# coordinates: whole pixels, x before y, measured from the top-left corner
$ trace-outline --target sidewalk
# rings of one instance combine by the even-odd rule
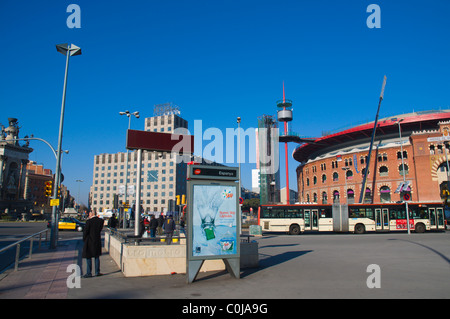
[[[41,250],[33,253],[32,258],[25,257],[20,263],[17,271],[12,267],[0,274],[0,299],[63,299],[67,298],[68,290],[66,282],[69,274],[65,271],[70,264],[76,264],[78,255],[77,246],[78,240],[72,240],[59,242],[57,248],[53,250],[49,249],[48,245],[42,245]]]
[[[81,258],[82,240],[58,241],[57,249],[53,250],[49,249],[47,245],[43,245],[40,251],[34,252],[31,259],[25,258],[21,260],[17,271],[12,267],[0,274],[0,299],[131,299],[216,298],[231,298],[234,294],[234,284],[239,283],[239,279],[230,280],[230,275],[224,271],[212,274],[207,272],[201,272],[198,277],[198,283],[194,285],[187,285],[185,274],[181,274],[141,277],[125,277],[118,266],[104,248],[100,260],[100,265],[102,276],[89,278],[79,278],[81,287],[68,288],[67,283],[69,276],[73,275],[74,271],[67,272],[67,267],[73,264],[80,265],[83,273],[86,269],[85,260]],[[210,290],[217,284],[221,285],[223,289],[217,295]],[[208,282],[207,278],[214,278],[213,282]],[[210,291],[205,295],[205,289]]]

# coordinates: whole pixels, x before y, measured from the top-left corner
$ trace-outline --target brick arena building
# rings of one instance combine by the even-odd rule
[[[447,158],[450,146],[450,109],[441,111],[427,111],[400,115],[378,120],[376,134],[371,156],[365,190],[364,203],[399,202],[406,193],[412,202],[423,202],[440,201],[440,186],[449,180]],[[302,144],[294,151],[293,156],[300,164],[297,168],[298,202],[333,203],[359,203],[364,175],[366,169],[371,138],[374,122],[317,138],[309,143]],[[399,188],[404,192],[399,192]]]

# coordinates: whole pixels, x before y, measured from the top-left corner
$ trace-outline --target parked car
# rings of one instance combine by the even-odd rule
[[[59,230],[72,230],[83,231],[85,226],[85,223],[80,221],[75,218],[71,217],[64,217],[59,220],[58,227]],[[51,227],[51,221],[49,221],[47,225],[47,227]]]

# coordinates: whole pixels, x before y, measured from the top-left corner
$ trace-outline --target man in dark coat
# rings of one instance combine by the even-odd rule
[[[164,230],[166,235],[166,244],[169,245],[171,244],[172,240],[173,233],[175,229],[175,223],[172,217],[172,215],[169,215],[164,222],[163,227]]]
[[[95,212],[91,212],[89,215],[89,218],[86,222],[84,230],[83,237],[84,244],[82,252],[82,258],[86,258],[86,264],[87,268],[86,273],[82,278],[87,278],[92,277],[92,258],[95,258],[95,276],[101,276],[100,269],[100,262],[99,257],[101,254],[102,249],[101,242],[101,232],[104,224],[104,220],[97,217]]]

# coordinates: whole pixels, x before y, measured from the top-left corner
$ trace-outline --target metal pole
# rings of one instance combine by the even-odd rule
[[[127,148],[126,159],[126,165],[125,188],[124,199],[124,203],[128,202],[127,201],[128,184],[127,179],[128,181],[128,160],[129,152]],[[125,208],[123,208],[123,227],[124,229],[127,228],[126,217]],[[128,129],[129,131],[130,127],[131,115],[129,114],[127,114],[129,120]]]
[[[403,145],[401,132],[400,121],[397,122],[399,128],[399,132],[401,151],[401,157],[403,176],[403,180],[405,186],[406,183],[405,170],[403,153],[403,149],[402,145]],[[409,235],[410,233],[409,214],[408,209],[408,203],[409,202],[405,201],[406,212],[407,222],[407,231]],[[402,188],[404,187],[403,185]]]
[[[138,149],[137,152],[137,166],[136,187],[136,192],[135,213],[135,236],[138,236],[140,232],[139,233],[140,219],[140,209],[141,187],[141,182],[142,160],[142,149]]]
[[[240,124],[241,118],[239,117],[237,118],[238,128],[238,161],[239,173],[238,185],[239,189],[238,192],[239,200],[241,197],[241,169],[240,146]],[[241,207],[240,203],[238,208],[239,212],[239,217],[242,222],[242,216]],[[237,230],[239,234],[241,233],[241,229],[239,229]]]
[[[285,160],[286,180],[286,204],[289,205],[290,203],[290,194],[289,177],[288,158],[288,144],[289,143],[285,142]],[[288,126],[287,121],[284,121],[284,135],[287,136],[288,134]],[[284,108],[282,109],[286,110],[285,98],[284,81],[283,82],[283,100]]]
[[[60,121],[58,142],[57,155],[56,167],[55,172],[55,178],[53,194],[53,198],[55,199],[57,198],[58,188],[60,181],[60,175],[61,153],[62,144],[63,126],[64,120],[65,102],[66,96],[67,80],[69,63],[70,49],[68,49],[66,53],[66,62],[63,92],[62,100]],[[58,223],[57,212],[57,206],[53,206],[52,209],[51,234],[50,235],[50,246],[52,249],[56,248],[57,242],[57,228]]]

